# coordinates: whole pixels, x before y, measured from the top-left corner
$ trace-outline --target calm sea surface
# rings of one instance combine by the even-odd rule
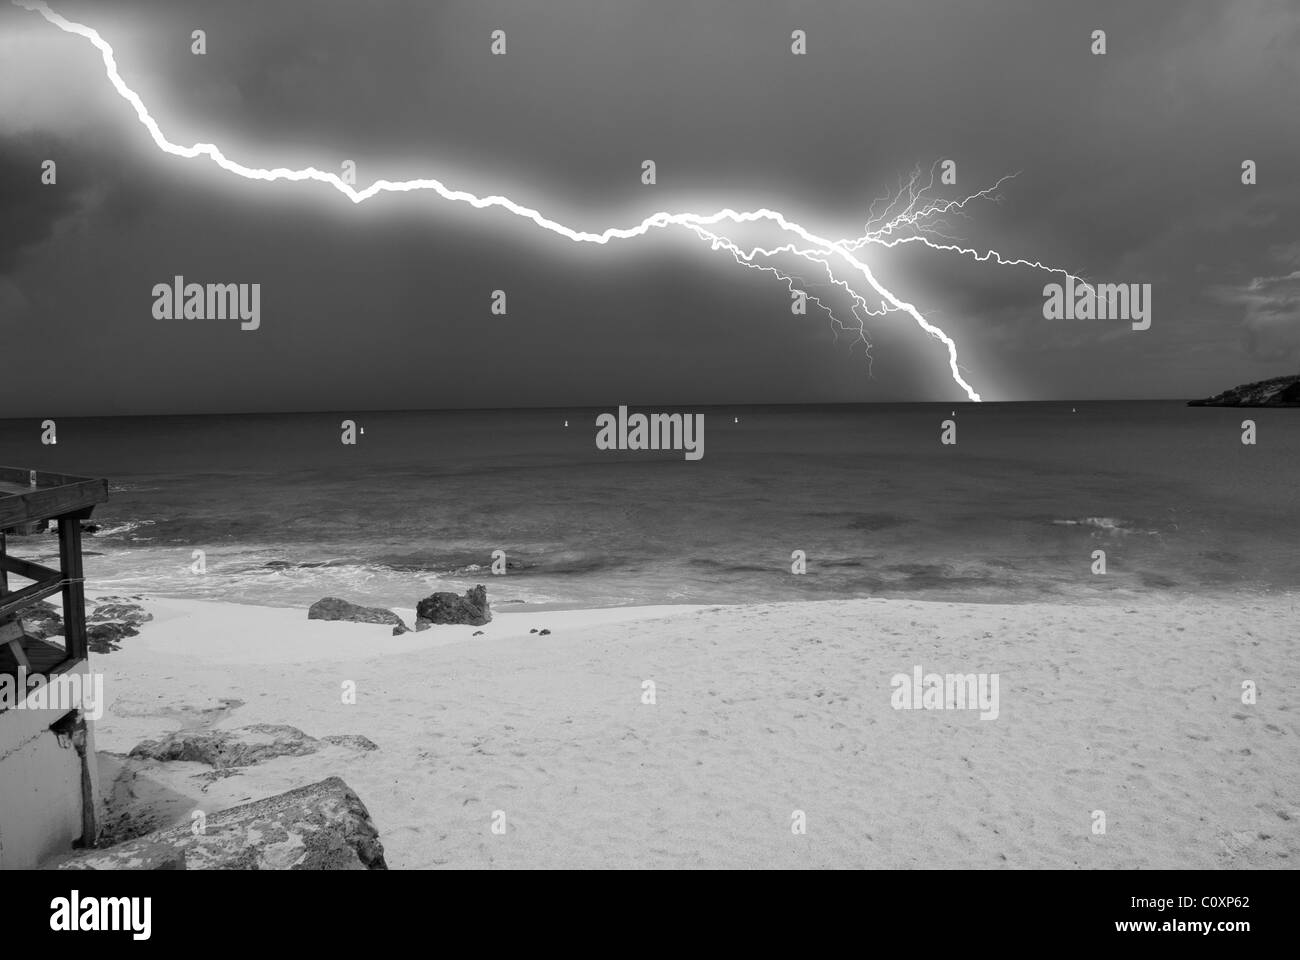
[[[36,420],[0,420],[0,464],[110,478],[112,499],[95,512],[101,529],[86,540],[89,589],[297,606],[331,594],[359,602],[408,607],[430,591],[487,583],[492,602],[598,605],[879,596],[1005,601],[1161,592],[1236,594],[1300,587],[1300,411],[1188,408],[1178,402],[1120,403],[690,408],[705,415],[705,457],[694,463],[673,452],[614,453],[595,450],[595,410],[370,413],[58,420],[58,445],[42,446]],[[11,540],[15,552],[38,557],[54,551],[52,537]],[[343,416],[352,416],[365,431],[355,447],[339,443]],[[958,445],[940,445],[940,423],[951,416],[957,421]],[[1239,423],[1248,416],[1258,423],[1259,443],[1244,447]],[[512,568],[505,577],[487,570],[496,549],[505,550]],[[790,575],[791,553],[806,552],[807,575]],[[1091,573],[1094,550],[1106,551],[1107,575]],[[206,552],[206,575],[191,573],[195,549]]]

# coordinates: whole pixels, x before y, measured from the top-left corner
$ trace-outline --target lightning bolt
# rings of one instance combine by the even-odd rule
[[[968,202],[988,198],[1004,180],[961,200],[934,199],[928,194],[934,185],[934,166],[928,184],[920,186],[920,170],[915,170],[906,186],[873,202],[863,236],[841,241],[819,236],[778,211],[766,207],[742,212],[727,208],[710,213],[660,211],[629,227],[610,227],[600,232],[578,230],[544,216],[541,212],[501,195],[480,196],[451,188],[435,178],[394,181],[378,179],[360,191],[335,174],[312,167],[301,169],[248,167],[227,157],[215,143],[180,145],[169,141],[138,94],[127,85],[119,72],[112,47],[95,29],[62,17],[41,0],[11,0],[15,6],[38,14],[60,30],[86,39],[100,52],[109,82],[133,110],[157,147],[166,154],[187,159],[207,158],[225,171],[252,181],[315,181],[332,187],[357,205],[382,193],[432,192],[442,199],[482,209],[499,208],[573,242],[601,244],[644,236],[653,230],[674,226],[688,229],[715,249],[726,250],[740,265],[773,273],[795,291],[795,276],[760,260],[788,254],[823,268],[832,284],[849,295],[854,323],[843,323],[820,298],[809,297],[841,329],[855,332],[869,350],[864,318],[899,311],[909,316],[919,328],[946,348],[951,377],[972,402],[982,399],[959,370],[956,344],[943,330],[928,321],[917,308],[882,285],[867,264],[855,254],[870,243],[887,247],[917,241],[931,248],[1010,266],[1024,266],[1074,276],[1067,271],[1020,258],[1006,259],[996,252],[964,247],[944,232],[944,214],[960,214]],[[747,252],[716,229],[721,225],[767,224],[799,240],[771,248],[756,247]],[[837,268],[864,280],[879,299],[881,308],[875,311],[859,291],[835,272]],[[875,214],[876,203],[887,202],[880,215]]]

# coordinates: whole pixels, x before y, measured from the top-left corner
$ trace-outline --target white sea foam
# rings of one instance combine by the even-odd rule
[[[1054,525],[1071,526],[1084,526],[1091,527],[1115,534],[1130,534],[1137,533],[1149,535],[1154,535],[1156,531],[1137,529],[1129,526],[1122,520],[1110,517],[1085,517],[1077,519],[1059,519],[1051,521]]]

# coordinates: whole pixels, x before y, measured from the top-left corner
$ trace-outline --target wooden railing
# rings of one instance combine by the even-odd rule
[[[81,539],[81,521],[89,517],[95,505],[107,499],[107,480],[0,467],[0,628],[21,635],[20,614],[34,604],[57,593],[62,599],[66,660],[73,662],[85,659],[87,655]],[[33,522],[56,520],[59,546],[59,566],[57,570],[26,559],[9,555],[5,530],[26,528]],[[25,587],[11,592],[9,582],[10,574],[33,582]],[[21,647],[14,655],[22,660]]]

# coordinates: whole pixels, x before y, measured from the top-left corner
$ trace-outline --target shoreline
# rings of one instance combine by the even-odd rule
[[[1291,600],[1300,602],[1300,585],[1289,589],[1266,583],[1228,585],[1218,589],[1183,587],[1152,591],[1121,587],[1100,591],[1019,596],[1005,595],[990,597],[939,594],[936,590],[842,596],[781,597],[768,600],[669,601],[592,604],[580,600],[564,601],[491,600],[493,617],[489,627],[503,617],[515,618],[522,614],[585,614],[594,619],[605,611],[650,611],[684,609],[738,608],[779,605],[811,605],[841,603],[916,603],[923,604],[1020,607],[1027,606],[1104,607],[1122,603],[1177,605],[1188,601],[1205,600],[1229,605],[1251,601],[1273,602]],[[298,611],[305,615],[311,602],[296,604],[203,598],[191,595],[95,585],[88,581],[87,600],[92,603],[115,597],[129,597],[142,604],[198,604],[254,610]],[[359,600],[357,604],[391,610],[413,627],[416,608],[404,604],[389,606],[381,601]],[[475,582],[469,579],[432,585],[454,593],[462,593]],[[434,590],[426,583],[422,589]]]
[[[550,610],[524,610],[494,611],[492,621],[482,626],[438,625],[417,633],[414,629],[395,637],[388,625],[344,621],[308,620],[306,607],[267,606],[192,599],[148,598],[138,600],[154,617],[137,636],[122,641],[122,649],[105,656],[118,656],[130,646],[161,655],[194,657],[205,662],[256,663],[304,663],[322,660],[365,660],[468,642],[516,639],[534,636],[529,630],[591,628],[633,621],[646,621],[713,608],[705,605],[662,605]],[[416,609],[409,607],[389,608],[413,628]],[[269,646],[259,636],[269,633],[277,638]],[[259,635],[248,634],[250,627]]]

